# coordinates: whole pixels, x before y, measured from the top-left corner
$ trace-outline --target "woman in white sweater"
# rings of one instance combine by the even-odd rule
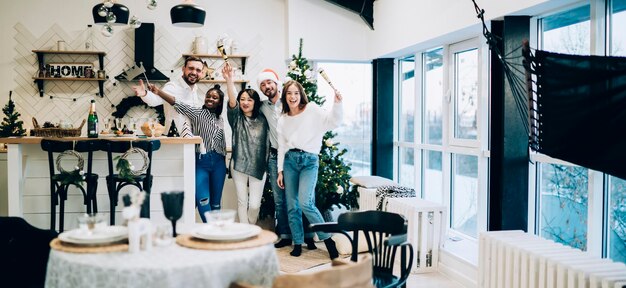
[[[292,234],[294,249],[290,254],[295,257],[300,256],[304,238],[302,218],[302,213],[311,224],[324,222],[322,215],[315,205],[315,187],[317,182],[319,162],[319,156],[324,133],[335,128],[341,123],[343,114],[341,102],[342,98],[339,92],[335,91],[334,105],[330,111],[325,111],[314,103],[309,103],[308,99],[301,84],[292,80],[284,84],[281,100],[283,112],[278,121],[277,127],[279,144],[278,151],[278,185],[285,189],[289,223]],[[330,234],[322,232],[317,232],[319,239],[324,241],[331,259],[338,257],[338,253]]]

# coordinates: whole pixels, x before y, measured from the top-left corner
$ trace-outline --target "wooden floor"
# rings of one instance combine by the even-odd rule
[[[411,274],[407,282],[407,288],[423,288],[427,287],[448,288],[463,288],[463,286],[457,282],[450,280],[443,275],[438,273],[425,273],[421,274]]]

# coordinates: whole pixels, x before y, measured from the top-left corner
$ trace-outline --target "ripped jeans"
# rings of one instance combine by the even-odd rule
[[[205,154],[196,154],[196,206],[203,222],[206,223],[206,219],[204,213],[211,210],[217,210],[221,209],[221,204],[222,192],[226,175],[226,171],[225,156],[222,155],[214,151],[210,151]]]

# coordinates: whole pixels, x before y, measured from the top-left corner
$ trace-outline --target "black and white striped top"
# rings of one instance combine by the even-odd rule
[[[222,155],[226,156],[226,146],[224,132],[224,123],[222,118],[217,116],[213,113],[203,107],[194,107],[176,100],[174,107],[178,113],[182,114],[188,117],[191,123],[193,134],[200,136],[203,140],[203,147],[196,147],[196,152],[203,154],[210,151],[214,151]]]

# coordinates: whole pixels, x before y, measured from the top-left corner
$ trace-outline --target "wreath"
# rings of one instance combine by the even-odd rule
[[[131,144],[131,148],[127,151],[114,159],[118,160],[116,167],[117,171],[120,178],[126,181],[131,182],[135,176],[141,175],[147,171],[150,161],[147,154],[143,149],[132,147],[132,141]],[[143,166],[139,169],[135,170],[135,166],[126,158],[133,154],[139,154],[142,158],[143,162]]]
[[[56,164],[59,174],[55,175],[53,179],[60,182],[63,185],[71,185],[80,186],[84,182],[85,178],[83,168],[84,170],[84,159],[81,154],[74,150],[66,150],[58,155],[56,159]],[[67,156],[71,156],[76,157],[77,163],[73,170],[69,171],[64,169],[61,164],[62,160]]]
[[[136,96],[130,96],[121,100],[119,104],[115,106],[116,110],[112,114],[113,117],[118,118],[123,118],[131,108],[143,105],[147,109],[153,109],[157,112],[159,121],[162,126],[165,122],[164,110],[163,105],[153,107],[149,106],[144,102],[142,101],[140,97]]]

